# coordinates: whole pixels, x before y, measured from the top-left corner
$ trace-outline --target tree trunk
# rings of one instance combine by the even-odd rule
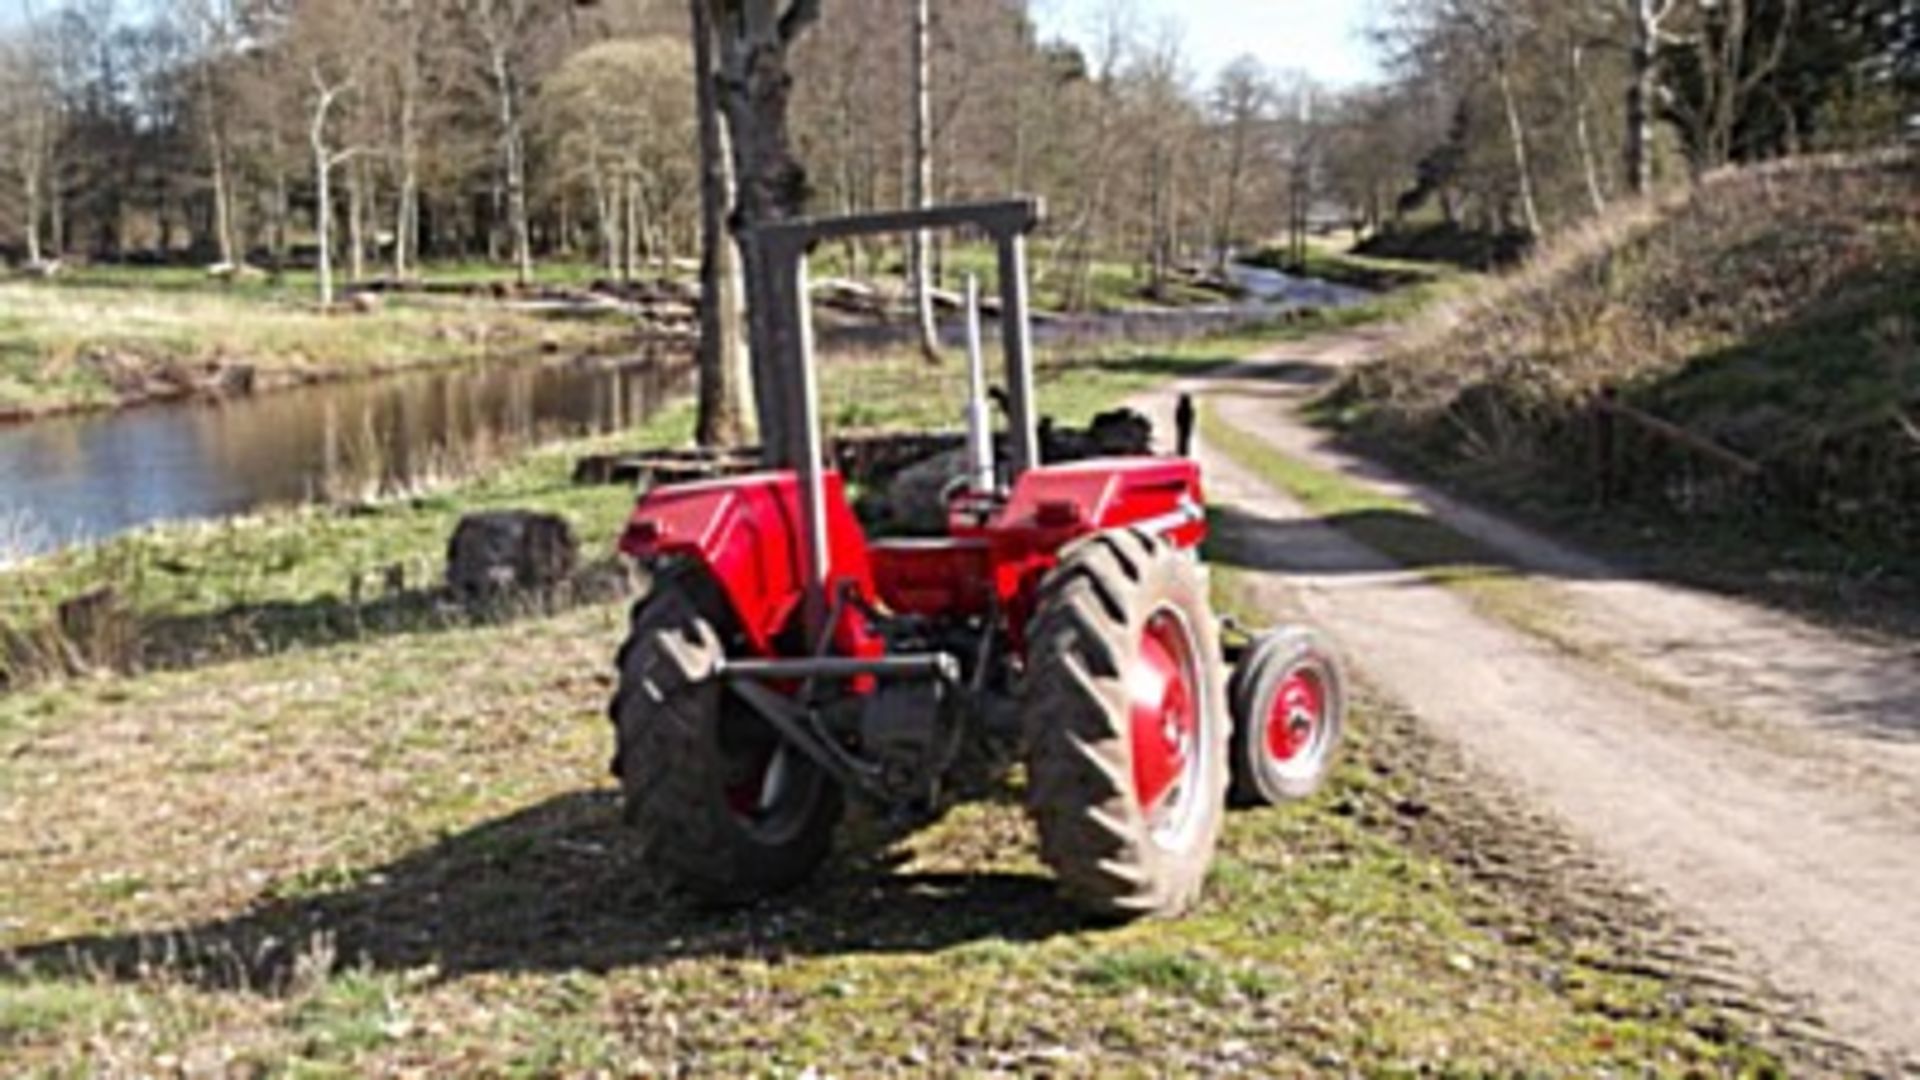
[[[640,262],[641,224],[637,193],[637,182],[632,170],[628,168],[623,170],[619,183],[619,198],[621,202],[622,239],[621,258],[621,276],[623,281],[631,282],[635,279]]]
[[[40,235],[41,195],[43,164],[36,152],[23,166],[26,204],[24,227],[28,260],[31,265],[37,266],[44,261]]]
[[[604,169],[600,166],[596,154],[589,164],[589,172],[595,203],[601,260],[605,274],[611,279],[617,277],[619,272],[618,255],[619,248],[618,225],[615,217],[616,204],[607,181]]]
[[[364,208],[366,195],[365,189],[366,181],[361,163],[357,160],[351,163],[347,171],[348,187],[347,195],[348,209],[348,273],[350,282],[357,283],[363,280],[365,268]]]
[[[316,107],[310,130],[310,139],[315,175],[315,227],[317,250],[318,301],[324,309],[333,303],[331,244],[331,223],[330,158],[324,135],[326,105]]]
[[[208,151],[211,175],[211,196],[213,204],[213,227],[219,263],[231,266],[236,263],[226,146],[218,110],[218,96],[210,73],[204,66],[200,81],[206,118]]]
[[[1595,214],[1605,213],[1606,201],[1591,140],[1585,81],[1584,46],[1577,39],[1569,45],[1569,87],[1574,113],[1576,141],[1588,194]]]
[[[757,226],[792,219],[802,214],[807,196],[807,173],[793,152],[788,121],[791,79],[787,66],[787,48],[818,15],[819,0],[796,0],[783,16],[773,0],[708,0],[718,5],[714,27],[726,30],[719,40],[720,93],[729,124],[736,185],[735,228],[741,236]],[[763,441],[771,453],[787,442],[784,420],[790,384],[781,359],[789,354],[790,336],[797,332],[776,300],[780,282],[752,244],[741,245],[750,300],[748,322],[756,410]]]
[[[932,154],[930,64],[930,23],[929,0],[914,0],[911,49],[913,72],[912,163],[911,174],[913,207],[927,209],[932,203]],[[910,235],[910,269],[920,350],[929,363],[939,363],[940,357],[937,329],[932,298],[933,278],[930,236],[924,229]]]
[[[1522,211],[1527,228],[1534,237],[1542,236],[1543,232],[1534,190],[1529,149],[1525,127],[1520,113],[1511,78],[1510,56],[1504,54],[1496,65],[1498,82],[1508,123]]]
[[[276,138],[273,171],[272,221],[271,226],[270,244],[274,273],[278,274],[285,261],[287,246],[287,225],[290,212],[290,199],[285,165],[281,160],[278,152],[282,147]]]
[[[394,274],[397,280],[405,280],[415,265],[419,237],[417,96],[417,40],[411,37],[406,46],[409,51],[401,82],[398,112],[399,138],[398,187],[395,211],[395,235],[392,260]]]
[[[747,403],[753,399],[751,368],[743,345],[740,268],[737,248],[727,225],[734,201],[732,155],[720,107],[708,0],[689,0],[692,15],[700,168],[701,291],[696,436],[704,446],[739,444],[747,434]]]
[[[67,216],[57,159],[49,159],[46,168],[48,182],[46,196],[48,205],[49,251],[57,259],[67,251]]]
[[[504,43],[490,42],[491,63],[497,107],[507,208],[517,282],[523,286],[531,284],[533,276],[530,226],[528,216],[523,134],[515,80],[509,68]]]
[[[1656,0],[1631,0],[1633,7],[1632,39],[1629,50],[1631,69],[1626,100],[1626,135],[1624,168],[1630,190],[1636,195],[1647,194],[1652,184],[1653,101],[1657,91],[1657,65],[1659,38],[1659,26]]]

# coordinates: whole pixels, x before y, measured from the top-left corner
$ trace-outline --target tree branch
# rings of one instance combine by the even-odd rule
[[[794,0],[779,19],[778,26],[779,37],[783,45],[789,46],[819,19],[821,12],[821,0]]]

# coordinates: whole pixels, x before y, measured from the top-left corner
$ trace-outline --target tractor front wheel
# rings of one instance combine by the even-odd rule
[[[1348,683],[1337,653],[1325,636],[1304,627],[1287,627],[1264,635],[1253,642],[1230,680],[1229,695],[1235,726],[1231,791],[1235,806],[1276,805],[1306,798],[1318,790],[1334,767],[1345,724]]]
[[[620,683],[610,711],[618,739],[615,766],[625,794],[627,819],[638,831],[643,860],[669,883],[715,904],[743,903],[793,887],[808,877],[827,856],[844,805],[837,785],[714,677],[724,650],[725,604],[698,569],[678,568],[659,574],[652,591],[635,606],[629,639],[619,654]]]
[[[1142,532],[1112,530],[1075,543],[1042,585],[1030,631],[1023,714],[1028,753],[1029,806],[1040,836],[1041,854],[1073,901],[1096,914],[1125,918],[1180,914],[1197,900],[1221,830],[1228,774],[1229,717],[1220,676],[1220,648],[1203,570],[1189,556]]]

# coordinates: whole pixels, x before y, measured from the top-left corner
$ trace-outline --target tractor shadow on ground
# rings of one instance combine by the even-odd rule
[[[736,910],[707,910],[661,892],[637,863],[617,794],[604,790],[561,795],[451,836],[363,874],[343,888],[297,895],[264,895],[252,910],[238,916],[155,930],[51,940],[0,953],[0,975],[14,969],[36,978],[176,979],[207,989],[277,994],[290,990],[318,952],[329,950],[337,965],[383,971],[435,970],[441,978],[496,972],[608,971],[697,958],[748,958],[932,951],[981,939],[1028,941],[1085,928],[1090,924],[1058,897],[1048,878],[1014,873],[908,873],[891,870],[884,850],[837,853],[813,883],[785,896]]]

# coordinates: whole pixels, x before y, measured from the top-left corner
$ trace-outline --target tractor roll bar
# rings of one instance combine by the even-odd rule
[[[1044,207],[1038,198],[1022,197],[1009,200],[770,223],[750,230],[746,236],[765,275],[754,302],[765,302],[777,331],[771,334],[777,355],[760,370],[775,374],[779,382],[771,396],[785,411],[782,438],[766,447],[769,467],[793,469],[800,478],[803,516],[801,566],[806,591],[803,612],[806,642],[810,651],[830,629],[823,625],[829,566],[818,379],[814,362],[807,259],[812,246],[822,241],[868,235],[969,228],[987,233],[996,244],[1001,294],[1001,323],[1006,369],[1012,478],[1040,464],[1031,356],[1026,238],[1039,225]]]

